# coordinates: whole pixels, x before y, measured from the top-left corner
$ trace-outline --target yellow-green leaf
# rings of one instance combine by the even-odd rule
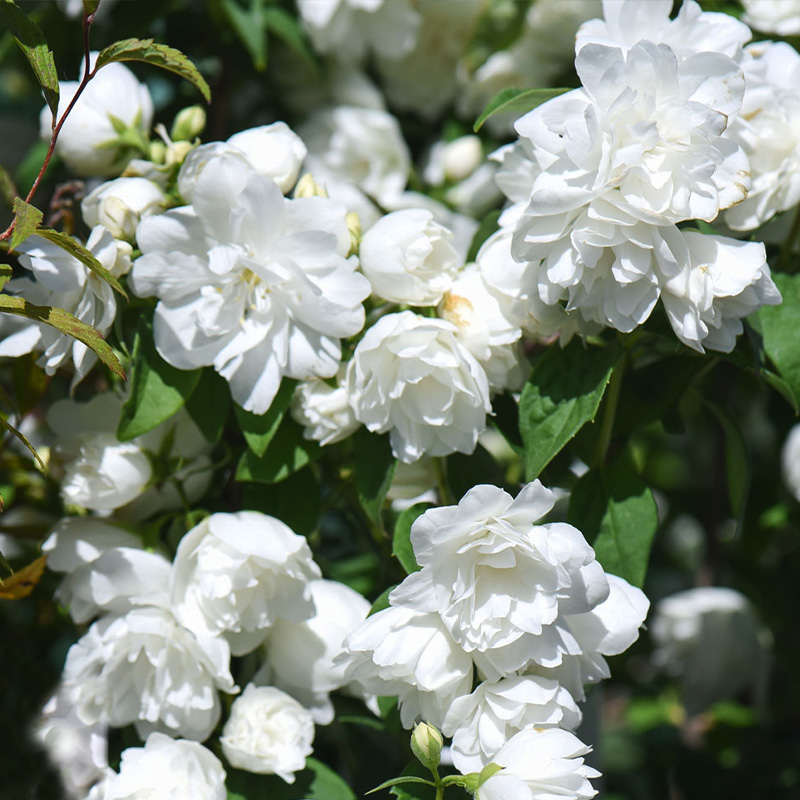
[[[547,101],[563,94],[571,90],[564,88],[545,89],[541,88],[524,90],[511,87],[503,90],[493,97],[474,124],[474,131],[478,132],[488,118],[499,113],[513,113],[518,117],[522,116]]]
[[[59,96],[59,85],[53,53],[49,48],[40,28],[24,14],[22,10],[11,0],[0,0],[0,20],[9,30],[30,64],[38,82],[42,88],[45,100],[55,117],[57,112]]]
[[[182,77],[194,85],[201,93],[208,103],[211,98],[210,89],[206,81],[191,60],[180,51],[176,49],[149,39],[138,39],[132,38],[113,43],[101,51],[98,56],[95,69],[99,69],[110,63],[128,61],[141,61],[172,72]]]
[[[0,599],[20,599],[29,596],[39,582],[43,574],[47,556],[40,557],[25,567],[16,572],[9,578],[4,580],[0,585]]]
[[[0,427],[2,427],[17,438],[31,453],[41,470],[46,473],[46,467],[36,450],[27,438],[18,430],[7,421],[4,416],[0,415]]]
[[[14,227],[9,243],[10,250],[13,250],[33,234],[40,224],[43,218],[43,213],[37,208],[25,202],[18,197],[13,200],[13,210],[15,214]]]
[[[49,325],[63,333],[77,339],[91,349],[110,370],[125,380],[125,373],[119,361],[110,347],[96,329],[84,323],[63,309],[46,306],[38,306],[27,302],[24,298],[5,295],[0,295],[0,312],[4,311]]]
[[[0,194],[9,207],[13,207],[14,200],[18,194],[13,178],[10,174],[4,167],[0,166]]]

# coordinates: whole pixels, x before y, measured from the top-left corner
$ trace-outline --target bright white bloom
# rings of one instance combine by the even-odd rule
[[[45,750],[49,759],[57,768],[66,791],[70,797],[84,798],[92,785],[104,777],[108,768],[107,751],[107,726],[99,723],[92,725],[83,724],[58,691],[44,706],[41,718],[33,724],[33,737]]]
[[[488,381],[482,368],[459,340],[456,327],[445,321],[420,317],[409,311],[385,316],[369,329],[358,345],[348,369],[348,394],[356,416],[371,431],[381,433],[390,431],[393,451],[396,457],[407,463],[417,460],[424,454],[437,456],[457,452],[472,453],[490,410]]]
[[[220,513],[211,515],[184,535],[176,552],[170,586],[173,609],[181,623],[199,635],[222,635],[230,644],[233,655],[241,655],[254,649],[264,640],[271,625],[280,618],[296,621],[308,619],[316,613],[308,582],[321,576],[306,541],[278,519],[253,511],[243,511],[234,514]]]
[[[333,660],[343,652],[343,641],[367,616],[371,605],[363,596],[343,584],[327,580],[316,580],[310,583],[311,596],[317,610],[314,616],[304,621],[277,620],[270,631],[266,644],[266,664],[270,677],[269,682],[289,693],[309,709],[316,723],[329,724],[334,719],[334,709],[328,693],[346,686],[345,664]]]
[[[685,0],[675,18],[670,18],[673,6],[671,0],[647,0],[646,4],[638,0],[603,0],[603,19],[596,19],[584,23],[578,32],[576,40],[576,53],[588,43],[598,43],[629,50],[642,40],[668,45],[681,60],[699,52],[713,52],[735,57],[746,42],[750,40],[752,34],[748,26],[726,13],[704,12],[695,0]]]
[[[104,146],[119,137],[112,122],[112,117],[127,126],[137,129],[145,138],[149,133],[153,117],[153,103],[149,91],[125,65],[119,63],[105,65],[88,84],[61,129],[55,151],[66,163],[70,169],[82,176],[114,176],[120,174],[132,154],[119,147]],[[61,81],[59,87],[58,114],[62,114],[73,99],[79,85],[77,81]],[[52,116],[49,108],[45,107],[40,114],[40,129],[42,138],[49,140],[52,132]],[[97,53],[92,53],[91,64],[93,68]]]
[[[764,691],[769,668],[769,649],[771,637],[758,620],[754,608],[748,599],[736,590],[722,587],[701,587],[674,594],[660,601],[656,607],[651,633],[657,645],[653,660],[672,674],[681,676],[682,699],[689,714],[699,713],[715,702],[734,697],[747,687],[754,687],[757,694]]]
[[[167,362],[183,370],[212,365],[230,384],[233,398],[247,410],[262,415],[269,407],[284,375],[298,379],[333,376],[339,367],[341,338],[359,333],[364,323],[363,301],[369,292],[368,280],[355,272],[356,260],[346,258],[350,245],[344,207],[321,197],[286,200],[273,180],[253,172],[243,159],[211,159],[199,175],[192,193],[192,204],[143,221],[136,234],[144,255],[135,261],[130,283],[139,296],[159,296],[154,325],[157,350]]]
[[[482,277],[479,266],[472,264],[460,272],[439,306],[439,316],[457,327],[462,341],[485,370],[491,388],[495,391],[502,391],[506,389],[519,390],[528,376],[521,346],[521,329],[505,316],[500,301],[491,294]]]
[[[554,507],[554,495],[537,480],[524,487],[515,499],[498,487],[483,485],[472,488],[456,506],[428,509],[411,527],[411,541],[420,571],[409,575],[389,596],[390,603],[420,612],[438,613],[454,641],[473,656],[484,674],[491,678],[511,674],[533,662],[545,666],[559,666],[565,653],[573,652],[578,644],[557,624],[563,615],[589,612],[609,596],[609,583],[590,546],[578,529],[565,523],[535,524]]]
[[[317,441],[323,446],[341,441],[351,435],[360,426],[348,401],[347,389],[343,382],[345,374],[345,367],[341,366],[337,375],[337,387],[331,387],[328,382],[321,380],[307,381],[299,383],[295,392],[291,409],[293,418],[305,428],[304,434],[305,438]]]
[[[295,783],[295,773],[305,768],[306,757],[313,752],[314,723],[310,712],[284,692],[274,687],[256,686],[251,683],[234,702],[220,738],[220,743],[226,758],[231,765],[253,773],[278,775],[288,783]]]
[[[182,500],[176,484],[180,484],[190,502],[201,496],[207,488],[211,475],[208,443],[183,409],[150,431],[128,442],[120,442],[115,435],[124,399],[111,391],[94,396],[87,404],[67,399],[55,402],[46,416],[48,424],[56,434],[54,452],[64,471],[61,481],[61,494],[65,501],[102,513],[118,510],[118,515],[130,520],[143,519],[160,511],[180,507]],[[154,483],[152,460],[157,454],[165,458],[170,480]],[[163,453],[167,441],[171,446]]]
[[[739,60],[747,82],[741,111],[730,128],[730,136],[740,144],[749,157],[752,185],[745,199],[725,213],[725,222],[735,230],[750,230],[761,225],[778,212],[793,208],[800,200],[800,56],[793,47],[785,43],[760,42],[747,47]]]
[[[103,800],[226,800],[227,794],[225,783],[226,773],[219,759],[207,748],[195,741],[176,740],[156,731],[148,736],[143,747],[129,748],[122,752],[119,774],[111,772],[99,797]]]
[[[744,21],[757,30],[776,34],[780,36],[792,36],[800,34],[800,0],[741,0],[745,10]]]
[[[483,151],[480,138],[476,135],[464,135],[449,142],[439,141],[432,147],[423,176],[428,183],[438,186],[446,182],[456,182],[466,179],[483,163]]]
[[[469,654],[455,643],[436,613],[417,613],[409,608],[389,607],[370,616],[346,638],[343,646],[348,654],[346,677],[348,681],[356,681],[368,692],[383,696],[397,696],[402,724],[408,729],[420,718],[441,729],[448,709],[455,699],[471,692],[473,667]]]
[[[319,110],[307,120],[300,133],[308,148],[309,156],[305,166],[319,182],[330,184],[341,182],[350,182],[384,206],[403,191],[407,181],[411,162],[410,154],[395,116],[383,110],[340,105],[331,109]]]
[[[790,430],[782,449],[781,460],[784,481],[793,496],[800,502],[800,425],[796,425]]]
[[[479,800],[554,800],[559,797],[568,800],[588,800],[597,794],[590,784],[589,779],[600,777],[600,773],[584,764],[583,757],[592,749],[584,745],[572,732],[556,729],[526,730],[518,733],[507,742],[494,757],[494,762],[506,768],[489,778],[478,790],[475,796]]]
[[[141,737],[155,730],[197,740],[207,739],[219,720],[221,709],[217,688],[230,693],[236,690],[229,668],[230,653],[227,643],[220,637],[197,637],[181,626],[168,610],[152,607],[131,609],[125,616],[106,616],[94,623],[84,635],[68,652],[62,679],[64,695],[84,724],[106,723],[116,728],[133,723]]]
[[[33,272],[35,279],[15,278],[7,283],[5,289],[9,294],[21,295],[33,304],[63,308],[104,335],[108,332],[115,318],[116,306],[113,289],[60,247],[33,235],[18,247],[20,264]],[[48,375],[54,375],[57,369],[71,362],[74,369],[73,387],[82,380],[97,360],[97,356],[84,344],[43,323],[29,322],[0,342],[0,356],[16,356],[35,351],[43,353],[38,362]],[[92,231],[86,244],[87,249],[115,276],[123,275],[130,267],[131,245],[118,241],[102,226],[96,226]]]
[[[558,727],[573,730],[580,724],[582,715],[569,692],[554,680],[530,676],[503,679],[497,682],[482,682],[471,695],[458,698],[451,705],[444,722],[443,733],[453,737],[452,750],[453,763],[464,774],[475,771],[480,772],[485,765],[493,761],[496,754],[515,733],[528,728]]]
[[[373,225],[363,236],[359,250],[362,270],[372,285],[374,293],[391,302],[421,306],[436,305],[449,288],[460,266],[457,253],[451,242],[454,234],[433,220],[433,213],[424,209],[408,209],[389,213]]]
[[[396,59],[413,49],[419,24],[419,15],[408,0],[298,0],[298,10],[316,50],[343,60],[357,60],[363,58],[369,49]]]
[[[66,573],[57,593],[58,600],[69,607],[72,618],[78,623],[85,623],[101,612],[124,613],[136,606],[155,605],[168,608],[169,598],[166,589],[170,571],[170,562],[159,554],[144,551],[138,538],[121,529],[91,517],[68,517],[58,523],[42,546],[42,551],[48,555],[48,567],[54,571]]]
[[[141,219],[159,213],[165,209],[168,201],[160,187],[145,178],[121,177],[100,185],[87,195],[80,204],[85,223],[90,226],[102,225],[116,238],[132,242],[135,236],[136,228]]]

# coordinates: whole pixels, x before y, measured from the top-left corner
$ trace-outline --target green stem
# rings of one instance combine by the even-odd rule
[[[605,461],[611,441],[615,419],[619,401],[623,375],[627,365],[628,357],[627,352],[617,363],[612,372],[607,391],[601,429],[594,461],[594,466],[601,466]]]
[[[444,505],[453,505],[455,501],[447,483],[446,466],[445,458],[435,457],[432,459],[436,480],[438,493],[440,502]]]

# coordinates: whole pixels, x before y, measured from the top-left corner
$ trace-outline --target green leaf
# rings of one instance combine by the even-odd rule
[[[580,530],[595,550],[597,558],[606,571],[619,576],[639,587],[643,585],[652,542],[658,525],[658,513],[652,494],[639,475],[629,451],[625,450],[610,465],[593,469],[584,474],[573,488],[568,513],[568,521]]]
[[[262,7],[264,0],[250,0],[250,5],[248,10],[243,9],[236,0],[221,0],[221,6],[234,31],[244,45],[250,55],[255,69],[260,72],[266,71],[267,63],[267,48],[266,21]]]
[[[264,415],[257,415],[247,411],[235,404],[234,409],[236,418],[250,450],[259,458],[263,456],[279,428],[285,414],[291,403],[296,385],[296,381],[284,378],[270,407]]]
[[[193,393],[200,379],[201,370],[186,371],[177,369],[163,360],[156,350],[153,338],[152,323],[144,317],[140,317],[133,348],[130,395],[123,406],[117,432],[118,439],[122,442],[131,440],[151,430],[175,414]]]
[[[389,792],[400,800],[434,800],[436,793],[435,789],[423,782],[416,782],[408,784],[401,784],[393,786]],[[407,778],[411,777],[422,778],[424,782],[430,776],[430,772],[421,764],[416,760],[407,766],[402,772],[400,777]],[[451,794],[455,791],[456,787],[453,787],[447,794],[447,798],[451,798]]]
[[[525,90],[510,87],[503,90],[493,97],[476,121],[473,130],[478,132],[488,118],[502,112],[513,113],[519,117],[532,110],[547,101],[571,90],[567,88],[558,88],[550,89],[538,88]]]
[[[779,306],[762,306],[757,315],[757,320],[760,325],[765,353],[776,367],[779,375],[792,390],[796,402],[800,395],[800,274],[792,275],[776,273],[773,278],[781,293],[783,301]]]
[[[488,212],[481,222],[473,237],[467,257],[467,263],[474,262],[481,247],[484,243],[498,228],[498,222],[501,211],[495,209]]]
[[[740,520],[742,519],[750,482],[750,465],[751,461],[740,429],[725,409],[713,402],[706,400],[706,404],[722,426],[725,438],[725,449],[728,492],[732,510],[735,517]]]
[[[248,483],[244,485],[242,495],[242,507],[260,511],[280,519],[298,534],[308,536],[318,528],[321,509],[319,485],[308,467],[301,469],[278,484]]]
[[[435,787],[435,783],[428,779],[409,775],[409,776],[394,778],[386,781],[366,793],[367,796],[383,789],[398,785],[416,783],[425,785]]]
[[[265,775],[255,774],[232,768],[227,769],[226,786],[229,800],[237,798],[245,798],[252,800],[259,798],[269,798],[269,800],[296,800],[300,798],[307,800],[356,800],[356,795],[343,779],[326,765],[315,758],[308,757],[304,769],[295,774],[295,783],[288,784],[276,775]]]
[[[83,10],[84,16],[89,16],[95,13],[101,0],[83,0]]]
[[[593,421],[620,353],[616,343],[601,347],[586,346],[575,338],[565,349],[552,345],[535,366],[523,390],[519,408],[520,428],[525,449],[526,476],[528,481],[535,479],[553,458],[587,422]]]
[[[0,194],[9,207],[12,209],[18,194],[15,184],[11,175],[4,167],[0,166]]]
[[[29,450],[42,472],[46,474],[47,472],[46,466],[33,446],[27,438],[18,430],[8,422],[4,415],[0,414],[0,426],[13,435]]]
[[[0,264],[0,290],[1,292],[5,285],[13,276],[13,271],[10,265],[6,264]]]
[[[316,442],[307,440],[303,436],[303,428],[288,416],[279,427],[263,456],[259,459],[252,450],[245,451],[237,466],[236,481],[264,483],[270,484],[279,483],[305,466],[318,452],[319,446]]]
[[[41,30],[33,21],[29,19],[15,3],[10,0],[0,0],[0,20],[10,32],[32,67],[35,77],[42,88],[44,97],[54,117],[57,113],[59,97],[59,83],[53,53],[49,48]]]
[[[308,44],[297,17],[276,6],[263,8],[262,15],[267,30],[271,32],[285,43],[288,47],[314,70],[319,71],[319,64]]]
[[[447,481],[454,498],[458,500],[476,485],[484,483],[491,483],[501,487],[505,482],[505,475],[503,469],[483,446],[478,443],[472,455],[468,455],[461,453],[454,453],[447,457],[446,462]]]
[[[24,298],[5,295],[0,295],[0,312],[4,311],[52,326],[63,333],[79,340],[97,354],[101,361],[115,374],[124,380],[126,375],[119,361],[111,348],[94,328],[82,322],[71,314],[62,309],[45,306],[38,306],[27,302]]]
[[[192,83],[201,93],[206,101],[210,103],[211,97],[210,88],[197,68],[188,57],[178,50],[163,44],[155,42],[151,39],[142,39],[131,38],[116,42],[103,49],[98,55],[95,67],[95,71],[110,63],[116,62],[137,61],[144,62],[174,73]]]
[[[14,225],[14,229],[9,241],[9,249],[13,251],[23,242],[33,234],[41,223],[43,218],[43,213],[37,208],[25,202],[21,198],[17,197],[13,201],[12,207],[15,215]]]
[[[188,413],[203,435],[209,443],[216,444],[221,438],[231,405],[230,394],[227,381],[216,373],[212,368],[204,368],[201,372],[199,381],[195,389],[186,401],[185,406]]]
[[[38,228],[31,234],[49,241],[64,250],[78,260],[89,270],[107,283],[117,292],[127,300],[128,296],[117,279],[103,266],[91,252],[73,238],[66,234],[50,228]]]
[[[417,564],[410,538],[410,530],[415,520],[432,507],[430,503],[418,503],[401,512],[396,522],[393,535],[392,550],[393,555],[397,557],[407,574],[418,571],[421,567]]]
[[[381,593],[372,604],[368,616],[370,616],[389,607],[389,595],[396,586],[392,585]]]
[[[385,497],[393,479],[397,463],[394,457],[388,435],[378,435],[370,433],[366,428],[360,428],[354,436],[355,482],[360,505],[371,520],[381,526],[381,511]]]

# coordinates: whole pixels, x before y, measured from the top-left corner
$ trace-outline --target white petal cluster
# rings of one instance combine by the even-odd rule
[[[129,748],[122,752],[119,774],[111,772],[97,794],[89,796],[98,800],[200,800],[225,800],[227,796],[225,784],[226,773],[219,759],[207,748],[195,741],[176,740],[155,731],[147,737],[143,747]]]
[[[745,10],[743,19],[746,23],[757,30],[782,36],[794,36],[800,33],[800,0],[741,0]]]
[[[323,446],[341,441],[354,432],[360,425],[349,402],[345,381],[346,369],[341,366],[336,378],[337,385],[332,387],[328,381],[321,380],[305,381],[298,384],[292,403],[292,417],[305,428],[304,434],[305,438],[317,441]]]
[[[348,368],[347,391],[357,419],[371,431],[381,433],[389,431],[394,455],[407,464],[424,455],[444,455],[454,452],[472,453],[486,424],[486,415],[491,410],[487,377],[479,363],[460,341],[455,326],[443,320],[422,318],[409,310],[383,317],[369,329],[358,345]]]
[[[100,185],[90,192],[81,203],[81,209],[85,223],[91,227],[102,224],[115,238],[130,242],[134,240],[137,226],[142,219],[165,210],[168,201],[162,189],[154,183],[144,178],[134,177],[120,177]]]
[[[112,119],[137,130],[145,136],[149,133],[153,117],[153,102],[148,89],[122,63],[112,63],[101,68],[82,93],[60,131],[55,151],[75,173],[84,176],[114,176],[120,174],[130,157],[122,148],[106,146],[118,138]],[[59,85],[58,114],[62,115],[76,94],[79,85],[77,81],[61,81]],[[52,117],[49,107],[44,107],[40,116],[41,137],[49,141],[52,131]],[[92,53],[91,64],[93,68],[97,53]]]
[[[264,639],[277,618],[299,621],[313,617],[315,610],[308,583],[321,575],[306,541],[278,519],[254,511],[244,511],[233,514],[221,513],[213,514],[184,535],[176,552],[170,586],[171,600],[176,616],[184,626],[202,636],[224,636],[236,656],[254,650]]]
[[[113,290],[110,285],[93,274],[75,258],[51,242],[32,236],[18,247],[20,264],[33,273],[33,278],[14,278],[6,284],[5,289],[9,294],[19,295],[35,305],[62,307],[83,322],[93,327],[103,334],[108,333],[116,314],[116,303]],[[97,356],[82,343],[43,323],[27,322],[0,342],[0,356],[17,356],[31,352],[42,352],[38,363],[52,376],[60,367],[70,364],[74,370],[73,387],[83,379],[97,360]],[[131,246],[125,242],[117,241],[103,226],[95,226],[85,246],[108,271],[117,277],[127,272],[130,267]]]
[[[136,235],[143,254],[134,264],[130,283],[139,296],[159,296],[154,323],[157,350],[167,362],[183,370],[212,365],[229,383],[234,399],[247,410],[262,415],[269,407],[284,375],[299,379],[334,376],[339,366],[341,337],[356,335],[365,323],[362,302],[370,292],[367,280],[355,272],[356,260],[346,258],[351,244],[343,207],[322,197],[287,200],[271,178],[258,174],[241,158],[215,158],[208,162],[197,177],[192,193],[192,204],[142,221]]]
[[[266,686],[255,686],[251,682],[234,702],[220,738],[220,743],[226,758],[230,764],[250,772],[262,774],[277,774],[288,783],[294,783],[296,772],[305,768],[305,758],[313,752],[314,722],[309,711],[284,692],[274,687]]]

